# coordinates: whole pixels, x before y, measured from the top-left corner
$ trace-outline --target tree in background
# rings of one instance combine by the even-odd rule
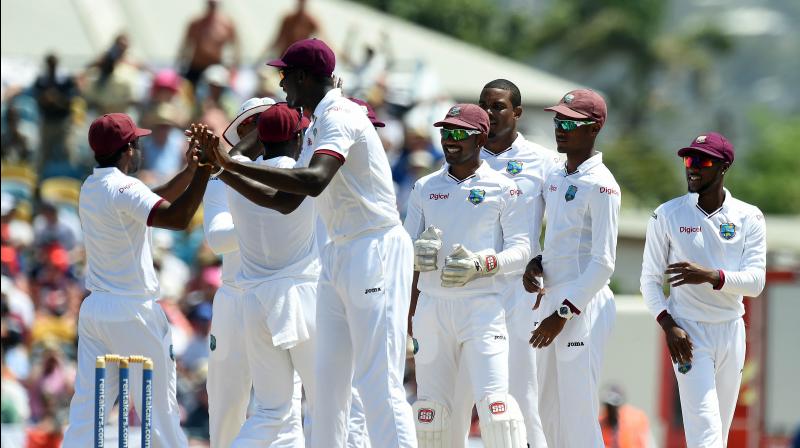
[[[747,151],[737,152],[744,155],[735,162],[728,185],[734,195],[747,202],[755,204],[766,214],[800,214],[800,158],[798,158],[798,142],[800,142],[800,116],[785,117],[766,110],[759,110],[750,114],[754,137],[753,141]]]

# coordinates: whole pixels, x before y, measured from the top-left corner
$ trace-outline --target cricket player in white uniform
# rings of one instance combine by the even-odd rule
[[[516,84],[504,79],[497,79],[486,84],[480,93],[479,106],[487,112],[490,125],[487,142],[481,150],[481,158],[493,169],[515,181],[521,193],[517,202],[522,202],[527,218],[531,256],[541,255],[540,239],[544,207],[542,185],[549,172],[557,168],[559,161],[558,154],[526,139],[516,128],[517,122],[522,113],[521,96]],[[525,419],[527,440],[530,447],[535,448],[547,447],[539,416],[535,356],[536,352],[529,347],[530,327],[534,319],[534,296],[526,292],[521,282],[522,270],[510,275],[503,275],[507,286],[503,295],[506,323],[509,335],[509,393],[517,400]],[[454,440],[464,439],[468,434],[471,415],[472,403],[481,397],[471,397],[467,394],[459,394],[456,398],[456,409],[453,425]],[[459,368],[458,388],[466,375],[463,361]]]
[[[534,258],[528,265],[522,281],[529,292],[540,292],[537,276],[543,274],[546,291],[538,305],[538,324],[529,342],[539,351],[536,358],[538,377],[540,415],[548,446],[562,448],[602,447],[603,441],[599,421],[598,381],[606,341],[615,321],[615,306],[612,293],[608,285],[615,263],[619,208],[621,200],[620,188],[611,173],[602,162],[602,154],[594,150],[595,140],[606,119],[606,104],[601,96],[587,88],[566,93],[558,105],[545,109],[554,112],[555,135],[558,151],[566,154],[567,160],[563,168],[550,173],[544,184],[544,194],[548,222],[542,258]]]
[[[405,398],[403,379],[406,344],[406,324],[413,271],[413,247],[399,220],[388,160],[377,133],[360,106],[343,97],[340,90],[333,87],[334,54],[323,41],[307,38],[291,45],[281,58],[268,63],[279,68],[288,105],[313,111],[312,124],[305,134],[304,145],[297,167],[292,169],[242,164],[221,153],[220,162],[223,168],[278,190],[275,201],[281,204],[286,196],[314,196],[331,241],[322,253],[322,272],[318,290],[316,367],[319,396],[313,411],[312,447],[345,447],[348,435],[347,429],[351,382],[357,387],[363,401],[371,444],[376,447],[416,447],[411,410]]]
[[[449,448],[454,441],[450,436],[451,415],[456,396],[469,392],[456,390],[455,382],[459,364],[462,359],[470,377],[473,396],[477,398],[482,438],[487,448],[515,448],[526,445],[524,421],[518,405],[508,391],[508,338],[502,294],[506,286],[503,277],[493,277],[500,272],[520,274],[530,255],[526,215],[523,204],[518,198],[520,191],[514,181],[491,169],[480,157],[481,147],[486,143],[490,117],[475,104],[460,104],[451,108],[443,120],[433,125],[440,127],[447,165],[417,181],[410,195],[405,227],[415,242],[415,268],[413,333],[419,344],[419,352],[415,355],[418,401],[413,405],[419,446],[423,448]]]
[[[242,266],[235,280],[243,288],[242,339],[255,391],[256,412],[248,418],[232,446],[237,447],[263,446],[299,448],[305,446],[303,435],[283,430],[295,418],[293,394],[295,368],[301,377],[309,406],[313,410],[315,395],[313,365],[316,288],[320,270],[319,259],[314,231],[315,215],[313,202],[300,195],[287,196],[232,172],[220,170],[219,178],[228,185],[227,198],[241,255]],[[266,149],[266,160],[257,157],[255,165],[290,168],[295,167],[300,133],[309,123],[298,111],[279,103],[264,111],[258,119],[258,137]],[[290,206],[283,208],[276,204],[276,196],[282,197]],[[244,163],[249,161],[236,157]]]
[[[231,366],[247,366],[246,346],[241,327],[245,314],[244,290],[235,281],[241,266],[239,245],[228,205],[227,190],[222,179],[211,177],[203,199],[204,233],[208,245],[214,253],[222,257],[222,285],[215,294],[213,305],[207,385],[209,400],[209,418],[211,447],[230,447],[245,421],[252,385],[252,379],[249,368],[231,368]],[[230,124],[222,135],[230,146],[237,144],[243,136],[256,129],[258,115],[276,102],[269,98],[252,98],[242,104],[239,114]],[[300,417],[302,391],[299,376],[296,380],[295,400],[292,419],[282,428],[288,432],[295,431],[301,439],[302,427]],[[254,160],[263,154],[263,145],[253,145],[240,155],[247,160]]]
[[[94,375],[96,358],[105,354],[140,355],[151,358],[154,364],[153,379],[152,442],[155,447],[186,447],[187,440],[180,426],[178,404],[176,398],[176,372],[172,353],[170,328],[165,314],[158,304],[159,287],[152,260],[151,226],[178,230],[186,228],[201,202],[210,174],[210,168],[197,166],[197,156],[190,150],[187,154],[188,166],[164,186],[152,190],[130,175],[138,170],[142,158],[137,139],[150,134],[149,130],[138,128],[128,115],[115,113],[101,116],[91,124],[88,136],[90,146],[99,165],[82,185],[79,202],[79,214],[84,234],[87,259],[86,288],[91,292],[81,305],[78,327],[78,366],[75,392],[70,407],[69,426],[64,437],[63,446],[69,448],[84,448],[93,445],[94,401]],[[132,380],[141,376],[141,365],[131,365],[131,392],[136,409],[142,410],[141,382]],[[106,380],[106,392],[112,404],[117,392],[116,369],[110,369]]]
[[[685,162],[688,193],[663,204],[656,209],[648,225],[641,280],[641,290],[647,306],[664,331],[678,383],[687,446],[705,448],[726,446],[740,385],[745,358],[745,333],[743,296],[757,297],[765,286],[766,244],[766,227],[763,215],[758,208],[734,198],[724,186],[724,175],[734,161],[734,148],[726,138],[714,131],[699,136],[677,153]],[[670,286],[668,299],[663,296],[664,274]]]

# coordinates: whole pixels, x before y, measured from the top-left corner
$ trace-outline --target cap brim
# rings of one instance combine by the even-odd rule
[[[289,66],[285,62],[280,59],[273,59],[275,60],[267,61],[266,65],[279,68],[285,68]]]
[[[562,104],[558,104],[558,105],[550,107],[543,109],[546,111],[550,111],[555,112],[570,118],[581,119],[591,119],[591,117],[587,115],[577,112],[569,108]]]
[[[234,146],[239,143],[240,139],[236,130],[241,122],[250,117],[266,110],[273,105],[260,105],[242,112],[236,117],[228,126],[223,133],[223,138],[230,146]]]
[[[384,127],[386,126],[384,122],[377,120],[371,120],[371,123],[376,127]]]
[[[145,135],[149,135],[153,132],[149,129],[140,128],[136,128],[135,133],[134,133],[136,137],[147,136]]]
[[[724,157],[719,153],[708,148],[695,147],[686,147],[679,149],[677,153],[679,157],[683,157],[692,153],[701,153],[720,160],[724,160]]]
[[[474,125],[470,123],[466,122],[455,117],[449,117],[444,120],[434,123],[433,127],[441,127],[446,124],[454,125],[458,126],[462,126],[466,129],[475,130],[485,132]]]

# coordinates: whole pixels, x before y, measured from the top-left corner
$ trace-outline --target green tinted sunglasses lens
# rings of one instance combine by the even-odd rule
[[[441,129],[440,133],[443,139],[450,140],[459,141],[467,139],[472,134],[468,130],[462,129]]]
[[[556,128],[559,128],[564,131],[571,131],[577,128],[578,124],[574,121],[570,120],[563,120],[555,119],[554,117],[554,124]]]

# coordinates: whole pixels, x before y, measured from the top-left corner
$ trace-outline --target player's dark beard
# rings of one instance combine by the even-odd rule
[[[141,150],[136,149],[130,163],[128,171],[129,174],[133,174],[137,172],[140,168],[142,163],[142,158],[143,158]]]

